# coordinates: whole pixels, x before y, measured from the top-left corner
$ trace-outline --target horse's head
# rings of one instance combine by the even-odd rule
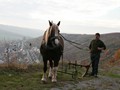
[[[58,43],[59,45],[59,41],[60,31],[59,29],[60,21],[56,24],[50,21],[49,22],[49,27],[47,31],[46,30],[45,39],[46,45],[51,44],[53,46],[57,45]]]
[[[59,20],[58,24],[54,24],[54,23],[49,21],[49,27],[50,25],[48,32],[49,30],[49,37],[54,37],[59,36],[59,31],[60,33],[59,28],[60,22]]]

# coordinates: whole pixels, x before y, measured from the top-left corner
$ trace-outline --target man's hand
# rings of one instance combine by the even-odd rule
[[[102,48],[98,47],[98,50],[105,50]]]

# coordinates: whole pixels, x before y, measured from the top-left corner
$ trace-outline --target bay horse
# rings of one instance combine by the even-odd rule
[[[57,73],[59,61],[61,56],[62,56],[64,47],[64,42],[60,34],[59,25],[60,25],[60,21],[56,24],[50,21],[49,22],[49,27],[44,33],[40,48],[40,50],[43,60],[43,70],[44,72],[41,80],[44,82],[48,81],[47,80],[47,74],[46,76],[47,67],[48,60],[50,65],[48,77],[51,78],[52,82],[57,82]]]

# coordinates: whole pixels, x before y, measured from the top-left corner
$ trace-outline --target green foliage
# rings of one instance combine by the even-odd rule
[[[119,66],[114,66],[107,69],[104,69],[104,73],[102,70],[101,75],[103,75],[108,76],[112,78],[120,78],[120,70]]]
[[[120,75],[111,73],[108,73],[109,76],[115,78],[120,78]]]

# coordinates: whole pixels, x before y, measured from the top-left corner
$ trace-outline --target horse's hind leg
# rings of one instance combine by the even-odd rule
[[[52,77],[52,73],[53,65],[53,61],[51,60],[49,60],[49,63],[50,65],[48,77],[51,79]]]
[[[44,82],[48,81],[47,80],[46,72],[47,70],[47,59],[43,58],[43,61],[44,65],[43,70],[44,72],[41,80]]]

